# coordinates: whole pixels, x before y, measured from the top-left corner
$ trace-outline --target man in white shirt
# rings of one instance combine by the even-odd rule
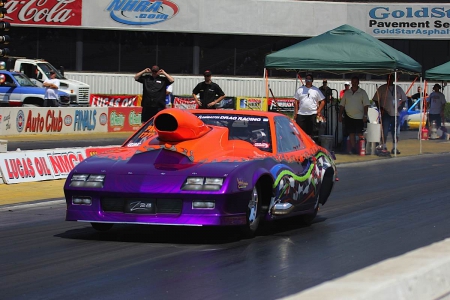
[[[387,83],[379,87],[376,92],[372,99],[377,105],[380,109],[381,116],[382,122],[382,126],[383,134],[382,139],[383,148],[387,150],[386,145],[387,136],[390,130],[392,135],[393,143],[393,147],[391,153],[394,154],[396,149],[396,154],[401,154],[397,147],[398,139],[398,128],[395,128],[395,122],[399,123],[399,112],[396,113],[395,108],[395,101],[397,101],[397,108],[400,109],[404,104],[407,100],[407,96],[403,90],[400,86],[394,86],[394,77],[392,73],[387,76]],[[397,136],[397,140],[395,140],[394,136]]]
[[[313,135],[317,117],[321,117],[321,111],[323,110],[325,103],[325,97],[321,91],[316,87],[312,85],[313,81],[313,77],[312,74],[307,74],[305,77],[305,85],[301,86],[296,92],[294,96],[295,100],[294,105],[294,119],[296,122],[305,133],[312,137]]]
[[[51,70],[50,73],[50,79],[48,79],[44,81],[43,85],[46,89],[46,91],[44,97],[44,107],[55,107],[59,106],[58,103],[58,95],[57,90],[58,90],[60,86],[60,82],[57,78],[56,80],[56,75],[55,71]]]
[[[434,120],[438,129],[442,124],[442,120],[446,120],[444,118],[444,113],[446,101],[445,95],[444,94],[440,92],[441,87],[438,83],[433,86],[433,91],[429,96],[427,100],[429,107],[429,124],[431,125]]]

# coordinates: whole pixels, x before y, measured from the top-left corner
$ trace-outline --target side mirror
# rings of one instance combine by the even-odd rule
[[[64,67],[62,66],[60,66],[59,70],[62,76],[64,76]]]

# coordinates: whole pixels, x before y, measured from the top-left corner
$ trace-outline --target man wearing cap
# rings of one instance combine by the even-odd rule
[[[50,79],[46,79],[43,83],[43,87],[47,88],[46,89],[44,97],[44,102],[43,106],[46,107],[55,107],[59,106],[58,103],[58,95],[57,90],[58,90],[60,86],[60,82],[57,78],[56,80],[56,75],[55,71],[51,70],[49,73],[50,75]]]
[[[313,81],[313,77],[312,74],[307,74],[305,77],[305,85],[299,87],[294,96],[295,101],[294,104],[294,117],[296,122],[305,133],[312,137],[313,137],[316,122],[318,117],[321,117],[321,112],[325,105],[325,97],[320,90],[316,87],[312,85]]]
[[[383,134],[382,139],[382,143],[383,149],[387,149],[386,144],[386,139],[390,129],[393,141],[393,147],[391,151],[392,154],[401,154],[397,147],[398,140],[398,125],[396,129],[395,123],[399,124],[399,113],[395,111],[395,102],[397,102],[397,108],[400,109],[404,105],[407,100],[407,96],[401,87],[397,85],[395,89],[394,82],[394,74],[388,74],[386,80],[387,78],[387,83],[379,87],[375,93],[372,99],[377,105],[380,109],[382,124],[382,132]],[[395,136],[397,136],[397,140],[396,141]]]
[[[444,117],[444,113],[446,101],[445,95],[441,92],[440,91],[441,87],[438,83],[433,86],[433,91],[429,96],[427,100],[427,101],[429,105],[429,124],[431,125],[434,120],[438,129],[442,124],[442,121],[445,120]]]
[[[352,78],[352,87],[346,91],[341,99],[340,104],[340,108],[338,122],[343,122],[342,118],[345,108],[346,114],[344,121],[345,127],[350,139],[351,149],[348,149],[350,154],[356,154],[356,135],[361,135],[363,131],[364,125],[367,121],[367,117],[368,109],[370,105],[370,101],[366,92],[364,89],[359,88],[359,78],[356,76]]]
[[[170,75],[156,65],[151,68],[147,68],[135,74],[134,79],[139,82],[143,84],[143,95],[141,104],[142,108],[141,121],[143,123],[149,120],[161,110],[165,109],[166,105],[166,87],[172,84],[174,80]]]
[[[349,83],[348,81],[344,83],[344,89],[340,91],[340,93],[339,98],[342,99],[344,95],[344,94],[348,89],[349,91],[350,85],[350,81]]]
[[[323,84],[319,89],[325,97],[327,100],[327,102],[331,102],[332,98],[332,92],[331,88],[327,85],[327,79],[324,79],[323,82]]]
[[[214,83],[211,79],[212,75],[211,71],[207,70],[203,74],[205,80],[197,84],[197,85],[193,90],[192,94],[195,100],[201,109],[215,109],[215,104],[219,103],[225,96],[224,92],[222,90],[218,84]],[[197,96],[200,95],[200,101]]]

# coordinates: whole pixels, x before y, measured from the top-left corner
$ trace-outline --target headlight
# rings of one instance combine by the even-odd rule
[[[91,174],[74,174],[71,179],[70,187],[78,187],[99,188],[103,188],[104,178],[105,180],[105,175]]]
[[[223,178],[203,177],[188,177],[183,185],[181,189],[184,190],[201,190],[206,191],[204,190],[215,191],[220,190],[223,184]]]
[[[72,198],[72,204],[77,205],[88,205],[88,206],[92,205],[92,199],[90,197],[86,197],[74,196]]]
[[[194,200],[192,203],[192,208],[195,209],[214,209],[215,207],[215,201],[213,200]]]

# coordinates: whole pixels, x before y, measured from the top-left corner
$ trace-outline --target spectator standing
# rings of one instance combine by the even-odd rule
[[[361,135],[364,129],[364,125],[367,121],[367,117],[368,109],[370,105],[370,101],[367,94],[365,90],[359,87],[359,78],[355,76],[351,79],[352,88],[346,90],[340,102],[340,108],[338,121],[341,122],[343,121],[342,116],[345,109],[346,113],[346,116],[344,120],[346,130],[349,134],[351,149],[348,149],[350,154],[356,154],[356,135]]]
[[[348,89],[349,91],[350,85],[350,81],[349,83],[348,81],[344,83],[344,89],[340,91],[339,98],[342,99],[344,95],[344,94]]]
[[[150,119],[160,111],[166,107],[165,97],[166,99],[166,87],[174,82],[174,79],[167,73],[156,65],[151,68],[147,68],[139,72],[134,76],[135,80],[143,84],[143,96],[141,104],[142,107],[141,122],[144,123]]]
[[[325,97],[327,101],[327,102],[331,102],[332,98],[332,92],[331,88],[327,85],[327,79],[324,79],[323,82],[323,84],[319,89]]]
[[[433,86],[433,91],[429,96],[427,101],[429,104],[429,124],[431,125],[434,120],[438,129],[442,124],[443,126],[442,121],[445,120],[444,117],[444,113],[446,101],[445,95],[441,92],[440,91],[441,87],[438,83]]]
[[[166,104],[166,108],[170,108],[173,107],[173,85],[168,85],[166,88],[166,98],[165,100]]]
[[[390,130],[392,135],[393,143],[393,147],[391,151],[392,154],[401,154],[397,147],[398,142],[398,128],[395,128],[395,122],[399,123],[399,113],[395,111],[395,103],[397,100],[397,107],[400,109],[407,100],[407,96],[403,90],[400,86],[394,86],[394,79],[392,74],[387,76],[387,83],[379,87],[376,92],[372,99],[377,105],[380,109],[382,125],[383,134],[382,139],[383,139],[382,143],[383,149],[387,149],[386,144],[387,136]],[[396,141],[395,136],[397,136],[397,140]]]
[[[408,97],[408,103],[407,101],[408,107],[408,108],[412,106],[416,100],[417,100],[423,97],[423,94],[421,86],[418,86],[417,91],[418,92],[414,94],[410,97]],[[428,97],[428,94],[427,95]]]
[[[50,74],[50,79],[46,79],[43,83],[43,87],[47,88],[46,89],[44,97],[44,102],[43,106],[46,107],[55,107],[59,106],[58,103],[58,95],[57,90],[58,90],[60,86],[60,82],[57,78],[56,80],[56,75],[55,71],[51,70],[50,69],[49,76]]]
[[[324,107],[325,103],[325,97],[321,91],[316,87],[312,85],[313,81],[313,77],[312,74],[307,74],[305,78],[305,85],[299,87],[294,96],[295,100],[294,105],[294,117],[296,122],[304,132],[312,137],[314,132],[315,126],[317,122],[317,117],[321,118],[321,112]]]
[[[219,103],[225,96],[224,92],[222,90],[219,85],[211,81],[212,75],[211,71],[207,70],[204,73],[204,78],[205,80],[197,84],[193,90],[192,94],[195,100],[198,104],[200,109],[215,109],[215,104]],[[197,97],[198,93],[200,96],[200,101]]]

